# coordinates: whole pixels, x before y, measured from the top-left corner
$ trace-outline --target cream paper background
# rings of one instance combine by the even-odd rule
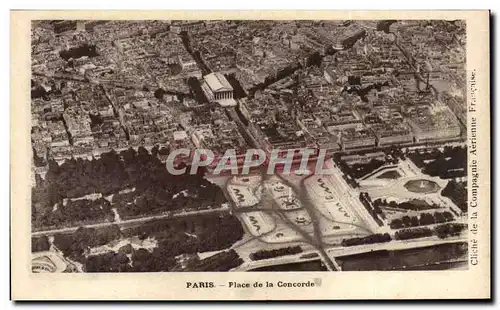
[[[17,300],[87,300],[91,299],[152,300],[324,300],[347,299],[490,298],[490,158],[489,41],[489,11],[484,11],[11,11],[11,230],[11,271],[12,299]],[[235,272],[163,273],[31,274],[30,224],[31,149],[30,140],[30,21],[38,19],[116,19],[129,20],[160,19],[371,19],[462,19],[467,21],[467,94],[470,99],[469,83],[471,70],[476,68],[477,82],[478,154],[481,154],[478,170],[480,176],[479,187],[479,233],[476,237],[479,241],[479,265],[469,265],[469,270],[453,271],[290,272],[259,272],[249,273]],[[269,288],[229,289],[226,283],[230,281],[245,282],[307,281],[320,278],[322,283],[321,287],[305,288]],[[210,289],[186,289],[186,281],[213,281],[217,287]]]

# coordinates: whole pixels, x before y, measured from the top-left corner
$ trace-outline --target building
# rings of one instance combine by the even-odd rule
[[[349,165],[360,164],[366,164],[373,160],[377,160],[381,161],[385,160],[385,156],[386,156],[384,152],[370,152],[372,153],[368,153],[361,155],[357,154],[347,155],[341,156],[341,160]]]
[[[355,128],[344,129],[341,133],[341,138],[340,143],[343,150],[358,148],[365,147],[374,147],[376,144],[376,138],[372,131],[366,128],[361,124]]]
[[[456,138],[460,135],[461,131],[458,121],[456,117],[447,106],[442,105],[438,106],[434,106],[430,107],[428,106],[416,108],[409,113],[408,122],[412,129],[415,137],[416,142],[433,141]]]
[[[193,31],[195,31],[201,29],[205,27],[205,21],[173,21],[170,27],[170,31],[171,31],[178,34],[182,32]]]
[[[188,55],[177,55],[177,62],[181,67],[184,70],[197,70],[198,68],[197,64],[195,60],[191,58],[188,58]]]
[[[223,106],[235,106],[236,102],[233,98],[233,88],[227,80],[221,73],[216,72],[203,76],[202,89],[205,95],[209,101],[216,102]]]

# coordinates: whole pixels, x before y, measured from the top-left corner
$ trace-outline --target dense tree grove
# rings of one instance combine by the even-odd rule
[[[385,199],[379,198],[373,201],[374,208],[380,207],[387,206],[394,209],[399,209],[419,211],[424,210],[435,209],[439,208],[439,205],[435,204],[430,205],[428,204],[424,201],[412,200],[399,203],[392,201],[389,202]]]
[[[121,252],[112,252],[91,256],[89,256],[85,263],[85,270],[88,272],[139,272],[174,271],[187,271],[191,272],[202,271],[228,271],[242,264],[243,260],[239,256],[234,250],[224,251],[201,260],[197,259],[191,260],[185,268],[180,267],[177,261],[172,257],[163,257],[156,251],[151,252],[145,249],[140,249],[132,251],[131,259],[125,254]]]
[[[197,218],[190,222],[184,221],[172,222],[169,230],[154,235],[159,237],[158,247],[156,250],[164,252],[164,256],[175,256],[186,253],[193,253],[220,250],[230,247],[234,243],[242,238],[244,232],[241,224],[236,217],[229,215],[223,216],[211,215],[201,219]]]
[[[128,272],[131,268],[129,264],[130,260],[124,253],[118,252],[110,252],[102,254],[88,257],[85,262],[85,272]]]
[[[49,237],[43,236],[39,237],[32,237],[31,240],[31,251],[34,252],[48,251],[50,248],[50,244],[48,238]]]
[[[392,240],[391,236],[387,233],[383,234],[375,234],[364,237],[359,237],[347,239],[343,239],[341,243],[342,246],[353,246],[367,244],[381,243],[388,242]]]
[[[398,240],[416,239],[417,238],[429,237],[433,235],[433,231],[429,228],[425,227],[420,228],[404,229],[396,232],[394,237]]]
[[[120,228],[116,225],[112,225],[97,229],[81,227],[71,234],[55,234],[53,243],[56,247],[63,252],[64,255],[78,262],[83,262],[85,259],[84,255],[87,250],[93,247],[100,246],[108,243],[121,237],[121,233]]]
[[[250,254],[250,258],[253,260],[261,260],[278,257],[281,256],[297,254],[302,252],[302,248],[299,246],[295,246],[293,247],[286,247],[277,249],[269,250],[260,250]]]
[[[467,224],[455,223],[445,223],[447,224],[436,225],[433,229],[426,227],[412,228],[400,230],[395,233],[395,238],[399,240],[414,239],[418,238],[429,237],[435,234],[438,237],[443,239],[452,236],[458,236],[463,230],[467,228]]]
[[[136,272],[141,272],[164,271],[169,271],[176,263],[175,258],[171,257],[166,257],[162,258],[159,254],[161,253],[157,251],[148,252],[148,250],[141,248],[133,251],[131,258],[133,263],[131,268],[127,271]]]
[[[459,207],[462,212],[467,213],[468,209],[467,200],[467,191],[466,182],[458,182],[451,180],[442,191],[441,195],[449,198]]]
[[[408,155],[415,164],[426,174],[433,176],[438,176],[444,179],[460,177],[466,176],[467,170],[467,149],[462,147],[450,147],[446,146],[442,152],[437,149],[431,152],[424,152],[418,151],[411,153]]]
[[[223,250],[228,248],[243,237],[244,232],[241,224],[237,218],[228,214],[205,214],[202,215],[170,219],[153,220],[136,227],[127,228],[122,230],[116,225],[97,229],[91,228],[79,228],[74,234],[59,234],[55,236],[54,245],[58,248],[68,257],[84,264],[87,272],[144,272],[171,271],[177,264],[176,256],[183,254],[195,254],[201,252]],[[157,241],[157,246],[151,252],[145,249],[133,249],[129,246],[122,247],[117,253],[109,253],[98,255],[86,256],[86,251],[91,248],[103,245],[115,240],[136,236],[141,239],[152,238]],[[221,259],[221,266],[233,266],[237,261],[228,257]],[[126,254],[132,254],[130,260]],[[211,267],[214,264],[206,264]]]
[[[44,181],[37,175],[37,184],[32,191],[32,219],[34,228],[48,228],[79,225],[94,221],[113,221],[111,208],[116,207],[122,219],[158,214],[170,211],[193,209],[202,209],[219,206],[226,201],[221,189],[217,186],[204,179],[202,174],[173,176],[167,172],[165,164],[156,157],[159,152],[166,153],[163,149],[153,148],[151,153],[142,147],[137,150],[130,149],[117,153],[113,151],[101,154],[101,158],[92,160],[74,159],[67,160],[60,166],[54,161],[49,161],[49,168]],[[74,201],[68,200],[68,205],[62,207],[64,198],[76,198],[95,193],[101,193],[104,197],[113,194],[113,200],[111,204],[104,199],[93,200],[83,199]],[[136,189],[127,193],[119,193],[126,189]]]
[[[76,226],[100,222],[112,222],[114,216],[111,210],[111,204],[106,199],[100,198],[95,200],[83,199],[73,201],[71,200],[67,200],[66,204],[59,204],[49,212],[46,212],[35,218],[36,220],[35,224],[39,224],[45,228],[56,228],[62,226]]]
[[[453,221],[454,219],[453,215],[447,211],[442,212],[426,213],[422,213],[418,216],[408,216],[406,215],[401,218],[393,219],[390,223],[390,227],[393,229],[397,229],[405,227],[405,228],[412,227],[442,223]]]
[[[458,236],[467,226],[466,224],[456,223],[449,223],[445,224],[439,225],[434,228],[435,233],[438,237],[443,239],[448,237],[451,236]]]

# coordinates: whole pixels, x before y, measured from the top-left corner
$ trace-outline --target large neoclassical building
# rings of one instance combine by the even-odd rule
[[[224,76],[223,74],[216,72],[215,73],[211,73],[203,77],[202,88],[205,95],[209,101],[217,102],[222,106],[232,106],[236,105],[236,101],[233,98],[233,88]]]

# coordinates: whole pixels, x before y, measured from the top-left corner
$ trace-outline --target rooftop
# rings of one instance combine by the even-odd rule
[[[233,89],[232,87],[227,80],[221,73],[215,72],[204,76],[203,78],[207,84],[213,92],[224,91],[232,91]]]

